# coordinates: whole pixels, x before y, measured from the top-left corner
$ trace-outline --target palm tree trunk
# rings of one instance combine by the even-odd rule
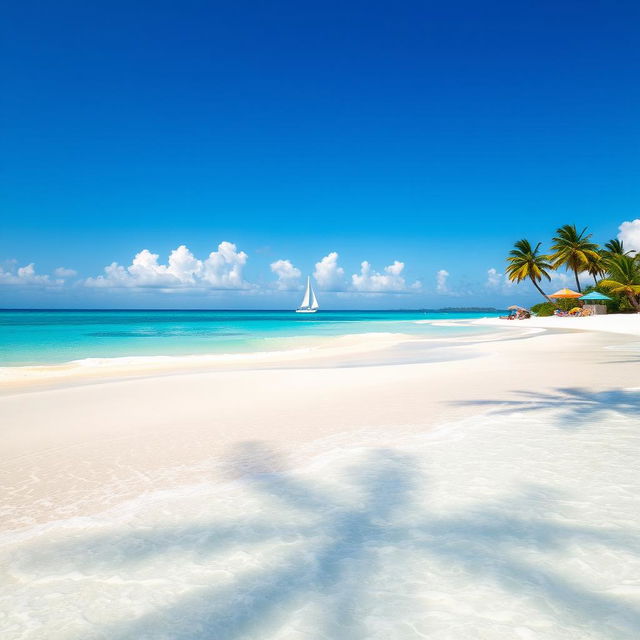
[[[629,292],[630,293],[627,293],[628,298],[631,304],[636,310],[639,314],[640,312],[640,304],[638,300],[637,296]]]
[[[549,298],[540,287],[536,281],[532,278],[530,278],[532,282],[536,288],[543,297],[547,299],[547,301],[554,305],[555,307],[559,309],[560,308],[557,303]]]
[[[578,292],[581,292],[581,289],[579,281],[577,269],[573,271],[575,272],[574,273],[576,282],[576,284]]]

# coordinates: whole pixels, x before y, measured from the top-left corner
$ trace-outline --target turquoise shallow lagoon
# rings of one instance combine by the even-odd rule
[[[465,325],[448,326],[447,321],[480,318],[499,314],[485,313],[395,311],[321,311],[313,315],[299,314],[289,311],[102,311],[98,310],[78,311],[0,310],[0,366],[60,363],[78,359],[135,356],[242,353],[290,348],[306,338],[318,338],[375,332],[405,333],[427,338],[447,338],[478,335],[489,332],[488,328]]]

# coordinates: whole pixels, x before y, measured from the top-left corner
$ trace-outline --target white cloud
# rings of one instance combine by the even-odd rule
[[[500,292],[505,294],[510,293],[514,284],[508,277],[507,275],[499,272],[494,268],[487,269],[487,280],[485,284],[486,288],[496,292]]]
[[[52,279],[49,274],[36,274],[34,262],[22,267],[16,269],[14,264],[6,268],[0,267],[0,285],[19,285],[48,287],[55,286],[59,286],[63,284],[63,280],[59,279]]]
[[[290,260],[278,260],[270,264],[271,271],[277,275],[278,279],[276,285],[279,290],[288,290],[297,289],[299,286],[299,279],[301,275],[301,271],[292,264]]]
[[[340,291],[345,288],[344,281],[344,269],[338,266],[339,253],[335,252],[331,252],[315,265],[314,277],[318,284],[319,288],[326,290]]]
[[[168,287],[180,285],[178,278],[168,273],[168,267],[158,262],[159,256],[144,249],[135,256],[130,266],[126,268],[115,262],[104,268],[105,276],[101,275],[96,278],[88,278],[85,283],[87,286],[106,287]]]
[[[144,249],[135,256],[131,264],[126,268],[115,262],[104,268],[105,274],[85,280],[85,285],[92,287],[152,287],[168,289],[177,288],[246,289],[251,286],[243,280],[242,272],[248,258],[246,253],[237,251],[237,246],[229,242],[220,242],[217,251],[211,252],[206,260],[202,261],[196,258],[186,246],[182,245],[172,251],[166,265],[159,262],[159,255]]]
[[[113,262],[104,268],[101,274],[78,281],[75,285],[106,289],[154,289],[165,292],[187,290],[241,290],[251,293],[260,293],[259,287],[246,281],[243,276],[243,271],[248,259],[248,255],[229,242],[221,242],[216,249],[205,258],[200,259],[184,244],[171,251],[167,259],[163,261],[159,254],[144,249],[135,254],[129,265]],[[320,290],[349,294],[368,294],[400,293],[420,290],[422,285],[419,281],[408,283],[405,276],[405,264],[397,259],[380,271],[376,271],[368,261],[361,262],[360,272],[353,274],[349,280],[345,275],[345,271],[339,264],[339,254],[331,251],[315,264],[314,276]],[[78,274],[75,270],[61,266],[54,270],[55,275],[37,274],[33,263],[19,268],[15,263],[9,262],[0,267],[0,285],[34,285],[60,287]],[[280,259],[270,263],[270,270],[277,278],[276,282],[264,288],[264,292],[273,291],[274,285],[280,292],[300,289],[301,270],[289,260]],[[438,291],[450,293],[446,285],[447,272],[441,270],[438,277],[443,279]]]
[[[403,276],[401,275],[405,265],[401,262],[396,260],[393,264],[389,265],[384,268],[384,273],[380,273],[372,270],[370,263],[367,261],[362,261],[360,274],[352,274],[352,285],[354,290],[364,292],[397,292],[406,291],[408,288],[416,289],[420,288],[420,282],[415,282],[409,288]]]
[[[496,288],[500,286],[501,280],[503,274],[499,273],[495,268],[490,268],[487,272],[487,281],[486,285],[490,288]]]
[[[203,265],[201,261],[195,258],[191,251],[184,245],[181,245],[170,253],[168,264],[167,273],[173,276],[180,282],[184,284],[195,284],[198,277],[202,275],[203,269]]]
[[[68,278],[76,276],[77,272],[74,270],[63,267],[59,267],[54,270],[54,275],[60,278]]]
[[[451,275],[446,270],[440,269],[436,275],[436,288],[437,292],[442,294],[449,293],[449,290],[447,282],[448,278]]]
[[[640,217],[631,221],[624,221],[619,227],[618,239],[624,242],[625,250],[632,250],[640,252]]]
[[[571,278],[568,273],[564,272],[554,271],[550,271],[549,274],[551,279],[550,282],[558,285],[562,288],[567,286],[571,281],[575,286],[575,279],[572,274]]]
[[[242,272],[248,258],[248,255],[244,252],[238,252],[235,244],[228,242],[221,242],[218,247],[218,251],[210,253],[209,257],[204,263],[204,274],[203,279],[213,287],[223,289],[246,289],[251,286],[242,279]]]
[[[573,271],[564,272],[554,271],[549,272],[551,280],[548,284],[554,291],[558,289],[567,287],[572,290],[577,290],[575,278]],[[586,272],[579,273],[579,279],[580,285],[583,289],[587,286],[593,285],[594,283],[593,277]],[[544,284],[541,284],[542,288],[545,289]]]

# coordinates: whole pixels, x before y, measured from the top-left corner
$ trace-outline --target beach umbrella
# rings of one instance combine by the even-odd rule
[[[581,296],[580,300],[593,301],[609,301],[613,299],[603,294],[596,291],[592,292]]]
[[[508,307],[508,310],[526,310],[526,309],[518,305],[512,305]]]
[[[551,298],[565,299],[580,298],[582,294],[571,290],[567,288],[564,288],[548,296]]]

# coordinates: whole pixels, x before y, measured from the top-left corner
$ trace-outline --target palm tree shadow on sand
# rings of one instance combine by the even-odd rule
[[[506,594],[550,603],[557,623],[589,630],[589,637],[632,639],[640,625],[640,610],[619,597],[597,592],[526,560],[523,551],[560,552],[576,544],[588,545],[590,551],[608,554],[616,551],[640,556],[640,540],[634,531],[580,526],[549,516],[563,498],[537,486],[524,487],[518,494],[450,516],[430,513],[424,499],[427,482],[417,458],[388,450],[372,451],[342,476],[344,488],[360,497],[346,501],[340,487],[331,492],[310,485],[278,463],[278,457],[263,444],[245,443],[228,458],[229,474],[246,482],[246,490],[282,505],[286,513],[304,517],[283,519],[249,518],[240,525],[218,526],[215,521],[139,531],[113,537],[95,536],[65,545],[53,545],[30,559],[36,570],[55,569],[59,558],[73,552],[77,570],[89,575],[105,565],[115,573],[140,564],[152,566],[154,560],[176,548],[187,549],[198,562],[239,551],[251,554],[252,546],[266,541],[292,546],[292,552],[280,554],[276,562],[260,563],[225,582],[205,583],[138,617],[102,627],[88,637],[115,640],[230,640],[270,638],[300,612],[311,606],[315,612],[313,627],[300,637],[359,640],[375,636],[368,624],[386,597],[407,604],[395,592],[391,578],[385,593],[368,587],[384,570],[381,558],[392,559],[396,571],[403,572],[402,562],[417,558],[430,561],[422,579],[425,590],[442,564],[467,573],[469,580],[488,582]],[[420,637],[407,629],[406,637]],[[402,622],[386,621],[393,628]]]
[[[640,389],[612,389],[600,391],[595,391],[578,387],[561,387],[551,392],[539,392],[523,390],[517,392],[518,398],[513,400],[494,400],[490,399],[482,400],[456,401],[452,403],[460,406],[493,407],[492,414],[511,414],[515,412],[532,412],[550,409],[557,410],[561,418],[565,420],[564,424],[574,427],[603,417],[607,414],[614,413],[621,416],[640,418]]]

